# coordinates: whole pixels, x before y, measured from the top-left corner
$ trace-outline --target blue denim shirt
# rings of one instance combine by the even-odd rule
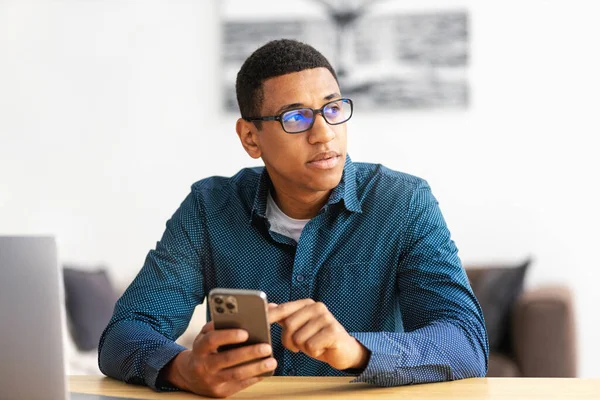
[[[271,183],[265,168],[244,169],[231,178],[213,177],[195,183],[186,199],[168,222],[162,238],[148,255],[141,271],[117,303],[113,316],[102,336],[99,349],[99,362],[102,373],[127,382],[145,384],[157,390],[174,389],[158,378],[161,369],[184,348],[174,342],[186,329],[195,307],[204,301],[208,292],[215,287],[264,290],[270,302],[281,303],[307,298],[323,302],[349,333],[370,350],[371,354],[367,367],[353,380],[384,386],[451,380],[486,375],[488,359],[488,341],[481,310],[474,296],[437,202],[426,181],[379,165],[353,162],[347,157],[341,182],[331,193],[327,203],[306,225],[298,242],[272,231],[265,216],[267,196]],[[337,370],[302,353],[292,353],[281,345],[281,327],[275,323],[271,327],[273,354],[279,363],[275,375],[328,376],[350,376],[349,371]]]

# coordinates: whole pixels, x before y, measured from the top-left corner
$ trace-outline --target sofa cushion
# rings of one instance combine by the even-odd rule
[[[66,308],[71,334],[78,349],[84,351],[97,349],[101,334],[111,318],[117,298],[115,292],[105,269],[97,269],[92,271],[68,266],[63,268]]]
[[[470,267],[465,268],[474,293],[480,303],[484,317],[488,335],[490,351],[502,352],[507,354],[511,352],[510,329],[510,316],[517,299],[522,292],[525,273],[532,260],[528,259],[517,266],[501,266],[497,265]]]

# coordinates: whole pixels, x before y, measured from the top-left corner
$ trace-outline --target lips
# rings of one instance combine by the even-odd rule
[[[319,161],[331,158],[340,156],[340,154],[334,151],[326,151],[328,152],[323,152],[319,153],[313,157],[310,161],[310,162]]]
[[[319,153],[312,158],[307,164],[310,168],[323,169],[330,169],[335,167],[339,163],[342,155],[334,151],[325,152]]]

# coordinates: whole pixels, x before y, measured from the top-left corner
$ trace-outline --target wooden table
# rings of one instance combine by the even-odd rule
[[[525,399],[529,400],[542,399],[591,399],[600,400],[600,379],[546,378],[476,378],[450,382],[417,385],[387,388],[381,388],[366,384],[349,384],[350,378],[326,377],[271,377],[229,398],[236,399],[315,399],[458,399],[463,400],[486,399]],[[202,397],[180,392],[158,393],[142,386],[128,385],[118,381],[100,376],[69,376],[69,389],[74,392],[140,399],[198,399]]]

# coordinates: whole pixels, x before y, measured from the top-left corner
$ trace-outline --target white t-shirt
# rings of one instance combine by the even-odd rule
[[[270,230],[272,231],[293,239],[297,242],[305,225],[309,222],[310,219],[293,219],[282,212],[273,199],[270,192],[269,192],[267,200],[266,212],[266,216],[270,224]]]

